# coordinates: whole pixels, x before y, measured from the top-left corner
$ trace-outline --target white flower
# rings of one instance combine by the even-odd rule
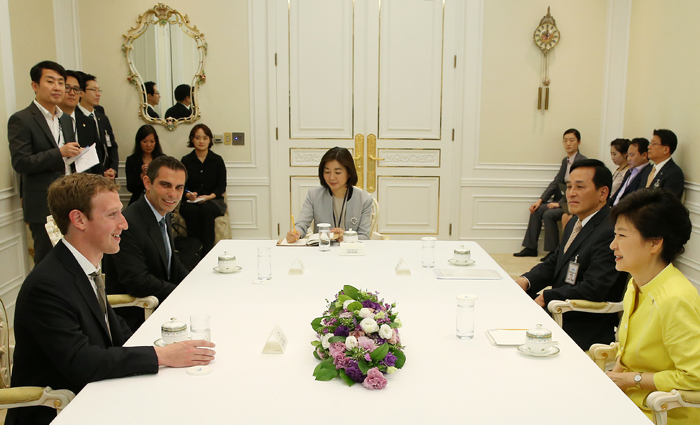
[[[322,346],[324,349],[328,349],[330,345],[329,339],[335,335],[333,333],[329,333],[325,335],[324,335],[321,342],[322,342]]]
[[[379,327],[375,320],[372,318],[364,318],[360,323],[360,325],[363,331],[367,334],[375,332],[379,329]]]
[[[374,317],[374,313],[368,308],[361,308],[359,312],[360,317],[365,318],[372,318]]]
[[[396,372],[397,370],[397,368],[395,367],[388,367],[387,369],[387,373],[390,374],[392,374]]]
[[[396,328],[400,328],[402,327],[402,323],[400,319],[398,318],[397,317],[394,321],[394,323],[396,326]]]
[[[348,306],[356,300],[349,299],[351,300],[348,300],[344,301],[343,305],[343,309],[346,310],[347,310]]]
[[[392,328],[388,325],[386,324],[382,324],[379,330],[379,335],[381,338],[388,339],[392,337],[393,336],[393,332]]]
[[[348,336],[345,341],[345,345],[348,350],[350,350],[355,348],[358,346],[358,342],[356,337],[352,336]]]

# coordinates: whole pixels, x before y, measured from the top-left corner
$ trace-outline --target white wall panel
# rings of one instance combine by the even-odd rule
[[[700,185],[693,183],[686,183],[685,204],[689,211],[691,222],[693,225],[691,236],[689,241],[685,247],[686,252],[676,260],[675,264],[698,289],[700,292]]]
[[[307,192],[311,189],[319,186],[319,181],[317,176],[293,176],[290,178],[291,198],[291,213],[298,215],[306,198]],[[289,227],[289,222],[280,224],[283,227]],[[286,230],[280,233],[286,234]]]
[[[378,157],[384,159],[379,163],[381,167],[427,167],[436,168],[440,167],[441,157],[441,151],[438,149],[378,149]]]
[[[379,216],[379,232],[390,234],[394,233],[405,234],[436,234],[438,230],[440,183],[439,177],[405,177],[379,176],[378,183],[377,199],[381,207],[381,212]]]

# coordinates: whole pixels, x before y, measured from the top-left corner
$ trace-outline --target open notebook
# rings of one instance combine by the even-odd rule
[[[300,239],[293,243],[287,242],[286,238],[282,238],[277,242],[277,246],[319,246],[319,233],[313,233],[315,234],[308,235],[304,238]],[[337,236],[333,233],[329,233],[332,241],[337,239]]]

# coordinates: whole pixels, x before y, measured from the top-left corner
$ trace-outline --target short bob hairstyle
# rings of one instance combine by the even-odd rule
[[[572,134],[576,137],[577,141],[579,141],[581,140],[581,136],[579,131],[573,128],[570,128],[563,133],[563,136],[565,136],[568,134]]]
[[[619,153],[623,155],[627,153],[630,142],[630,140],[621,138],[620,138],[613,140],[611,143],[611,147],[612,147]]]
[[[645,240],[663,239],[661,258],[666,263],[670,263],[679,255],[684,252],[684,245],[690,238],[692,227],[688,211],[677,197],[667,190],[659,188],[638,190],[625,197],[612,209],[610,216],[614,225],[621,216],[633,225]]]
[[[207,125],[203,124],[196,124],[191,130],[189,135],[189,139],[186,147],[194,148],[194,144],[193,141],[197,131],[200,129],[204,130],[205,135],[209,137],[209,144],[208,149],[211,149],[213,146],[213,133]]]
[[[151,155],[153,160],[154,159],[164,154],[163,153],[162,148],[160,144],[158,135],[155,128],[151,124],[146,124],[141,126],[137,131],[135,138],[135,145],[132,153],[137,155],[137,157],[142,158],[144,153],[141,146],[141,142],[147,137],[152,134],[155,140],[155,146],[153,151]]]
[[[330,188],[326,182],[324,176],[324,170],[327,163],[336,159],[346,170],[348,175],[347,183],[346,183],[348,190],[348,199],[352,198],[352,187],[358,183],[358,177],[354,162],[353,156],[348,149],[336,146],[327,151],[322,158],[319,167],[318,172],[320,184],[331,192]]]

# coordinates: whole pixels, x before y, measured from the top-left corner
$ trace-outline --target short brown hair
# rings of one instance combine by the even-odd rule
[[[119,184],[103,176],[94,174],[80,173],[75,173],[71,175],[60,177],[49,186],[47,202],[51,213],[62,234],[66,236],[71,221],[69,215],[71,211],[77,210],[85,214],[91,220],[91,200],[97,195],[102,192],[117,192],[119,188]]]
[[[175,158],[171,156],[166,155],[162,155],[152,160],[148,166],[146,174],[152,185],[158,177],[159,172],[162,167],[166,167],[174,171],[181,170],[185,172],[186,180],[187,178],[187,169],[180,161]]]
[[[201,128],[205,134],[210,138],[208,149],[211,149],[213,146],[213,142],[214,138],[212,132],[208,126],[204,124],[196,124],[191,130],[189,135],[189,139],[186,147],[194,148],[194,144],[193,141],[197,131]]]

